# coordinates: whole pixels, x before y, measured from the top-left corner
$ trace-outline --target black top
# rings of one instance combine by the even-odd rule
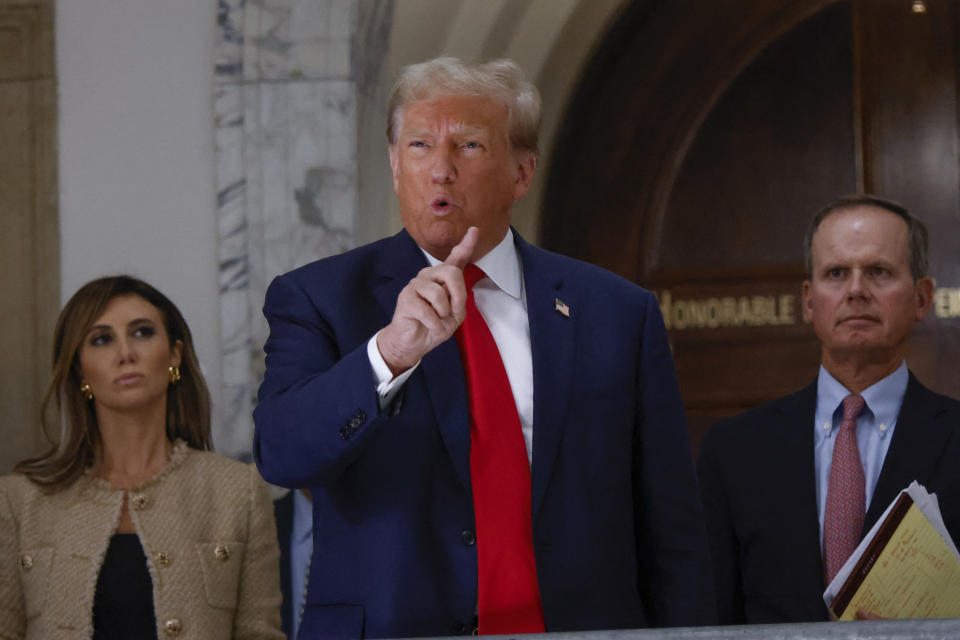
[[[111,538],[99,575],[95,591],[93,615],[94,640],[104,640],[120,638],[132,640],[148,639],[157,640],[156,625],[153,603],[153,588],[144,553],[137,534],[114,534]]]

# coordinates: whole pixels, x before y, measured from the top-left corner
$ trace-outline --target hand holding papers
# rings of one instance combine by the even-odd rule
[[[854,620],[858,609],[885,618],[927,618],[960,616],[960,555],[944,525],[936,498],[916,482],[912,482],[887,509],[847,561],[823,594],[824,600],[838,620]]]

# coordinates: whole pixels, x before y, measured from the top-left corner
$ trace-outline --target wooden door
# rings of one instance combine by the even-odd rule
[[[958,214],[956,8],[950,0],[925,0],[926,13],[913,13],[910,2],[890,0],[815,1],[732,0],[720,3],[638,0],[625,11],[598,53],[569,111],[552,160],[539,242],[548,248],[602,265],[657,292],[666,319],[695,448],[713,421],[801,388],[816,378],[820,346],[801,313],[800,286],[804,276],[802,238],[812,212],[839,195],[867,190],[905,203],[931,229],[931,267],[939,285],[934,313],[915,332],[908,363],[927,385],[960,397],[960,377],[951,373],[960,351],[960,263]]]

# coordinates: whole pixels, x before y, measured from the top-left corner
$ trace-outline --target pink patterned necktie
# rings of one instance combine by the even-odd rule
[[[865,400],[860,395],[852,394],[843,399],[843,417],[834,445],[825,512],[823,534],[826,577],[828,585],[855,549],[859,541],[865,514],[865,480],[857,443],[856,420],[865,407]]]

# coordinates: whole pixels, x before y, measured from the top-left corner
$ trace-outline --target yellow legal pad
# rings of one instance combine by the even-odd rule
[[[831,609],[839,620],[854,620],[859,609],[885,618],[931,618],[960,616],[960,561],[907,493],[903,491],[831,604]]]

